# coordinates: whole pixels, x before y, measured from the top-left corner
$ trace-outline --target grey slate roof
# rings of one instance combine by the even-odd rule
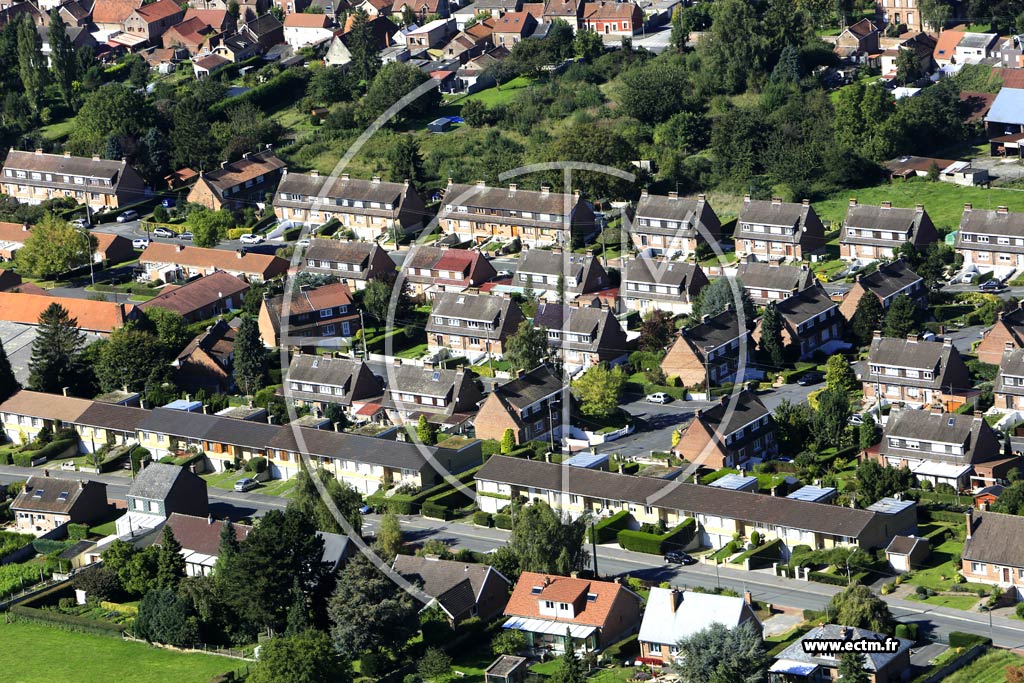
[[[421,584],[422,589],[437,600],[451,616],[457,617],[471,610],[489,574],[493,573],[495,579],[509,583],[507,579],[487,565],[403,555],[397,555],[392,568],[410,582]]]
[[[408,190],[408,184],[364,179],[286,173],[279,183],[274,202],[275,206],[306,208],[314,204],[314,198],[320,198],[319,203],[327,206],[332,210],[343,208],[348,211],[365,215],[384,216],[391,216],[399,209],[404,195]],[[343,207],[335,204],[335,200],[363,201],[365,206],[357,208],[351,205]],[[300,195],[301,199],[287,198],[281,195]],[[380,207],[372,208],[368,203],[380,203]]]
[[[684,291],[688,286],[697,271],[701,270],[699,265],[687,262],[673,261],[661,261],[639,257],[626,260],[623,277],[623,282],[635,282],[651,284],[668,285]]]
[[[365,278],[374,251],[381,248],[374,243],[313,238],[304,256],[308,268],[320,268],[311,261],[327,261],[333,263],[344,263],[356,267],[356,271],[347,271],[345,275]]]
[[[777,304],[777,311],[794,327],[832,308],[839,308],[822,287],[816,286],[800,291]]]
[[[942,342],[924,341],[910,341],[901,338],[881,337],[872,340],[869,353],[869,362],[884,365],[929,370],[934,370],[946,353],[947,349]]]
[[[155,500],[162,500],[166,498],[180,477],[188,475],[182,467],[169,464],[159,463],[151,463],[136,475],[127,492],[127,496]],[[178,411],[166,411],[170,412],[180,412]]]
[[[911,286],[918,282],[923,282],[922,278],[909,268],[901,258],[889,263],[880,265],[876,272],[860,277],[858,281],[864,288],[884,299]]]
[[[800,290],[810,286],[814,281],[814,277],[810,270],[802,267],[776,265],[759,262],[749,262],[738,265],[736,277],[743,283],[744,288],[786,291]]]
[[[962,216],[957,241],[957,247],[961,243],[964,233],[970,233],[1019,237],[1024,237],[1024,212],[1011,212],[999,210],[970,209],[965,211]],[[1010,248],[1014,245],[999,245],[1000,250]],[[980,247],[995,246],[990,243]]]
[[[267,424],[165,408],[156,408],[139,425],[139,430],[163,433],[183,438],[203,439],[244,446],[263,448],[281,427]]]
[[[923,208],[903,208],[859,204],[848,207],[844,225],[848,227],[861,228],[871,228],[894,232],[909,232],[918,226],[925,213]]]
[[[643,192],[637,204],[634,223],[632,229],[636,232],[660,234],[683,237],[696,237],[698,233],[697,226],[703,224],[715,236],[720,232],[721,224],[705,200],[701,198],[681,198],[672,196],[654,195]],[[643,225],[641,220],[652,220],[667,221],[671,224],[655,227],[649,224]]]
[[[538,249],[527,249],[522,253],[517,266],[516,273],[523,273],[557,276],[564,274],[568,288],[570,279],[583,281],[585,272],[594,261],[594,257],[590,255],[583,255]]]
[[[949,413],[933,413],[928,410],[903,409],[892,414],[885,428],[880,448],[882,455],[927,460],[959,465],[988,461],[1001,456],[1001,442],[985,421],[979,417]],[[921,444],[919,449],[911,449],[901,442],[905,439],[962,446],[962,455],[934,451],[928,444]],[[900,439],[900,446],[891,446],[890,439]]]
[[[445,397],[452,391],[456,384],[460,371],[453,369],[429,368],[412,365],[404,365],[390,368],[386,376],[390,384],[389,389],[392,393],[396,392],[437,397]]]
[[[510,299],[488,294],[470,294],[451,292],[443,292],[436,295],[425,330],[428,334],[435,333],[445,333],[494,340],[501,339],[516,330],[508,328],[511,320],[522,321],[522,316],[518,312],[518,305]],[[484,327],[467,327],[466,321],[485,323]],[[449,318],[463,321],[459,326],[448,325]],[[445,323],[436,322],[435,316],[444,317]]]
[[[735,234],[758,239],[770,239],[774,241],[782,241],[799,242],[808,222],[817,218],[812,207],[801,203],[779,202],[768,200],[745,200],[740,210]],[[793,234],[774,234],[750,231],[746,227],[751,225],[761,225],[791,228],[797,228]]]
[[[17,495],[12,503],[11,508],[17,510],[31,510],[51,513],[64,514],[69,513],[87,486],[106,486],[101,484],[70,479],[42,476],[29,476],[22,491]]]
[[[741,334],[737,312],[730,308],[691,328],[685,328],[681,331],[681,335],[703,354],[706,347],[710,346],[716,349],[739,338]],[[742,330],[742,334],[746,334],[746,330]]]
[[[846,640],[859,639],[883,640],[887,637],[883,634],[864,629],[830,624],[826,624],[815,627],[794,643],[775,656],[775,660],[786,660],[809,663],[836,669],[839,665],[839,658],[814,656],[805,652],[802,644],[804,640]],[[910,648],[913,641],[899,638],[900,646],[897,653],[864,653],[865,670],[872,672],[882,671],[898,656]],[[894,673],[889,679],[895,680],[900,677]]]
[[[88,426],[134,433],[138,427],[150,413],[145,409],[106,403],[94,402],[76,419],[76,423]]]
[[[278,428],[276,435],[265,444],[273,448],[319,456],[362,463],[369,463],[387,467],[419,471],[427,465],[427,460],[421,451],[422,447],[433,457],[437,457],[438,449],[406,442],[386,441],[371,437],[339,432],[301,427],[295,429],[287,426]]]
[[[370,372],[363,359],[337,358],[327,358],[310,354],[296,354],[291,360],[287,374],[287,380],[340,387],[345,387],[348,391],[352,391],[354,382],[359,374],[364,368]]]
[[[27,179],[19,179],[23,184],[81,191],[86,187],[91,192],[110,194],[116,192],[120,180],[128,165],[124,160],[106,160],[72,156],[66,157],[62,154],[37,154],[31,151],[22,151],[11,149],[3,163],[4,170],[10,169],[32,172],[51,173],[53,181]],[[63,182],[64,175],[71,176],[81,176],[87,179],[84,185],[77,185],[72,182]],[[103,179],[111,182],[107,186],[92,182],[88,179]],[[17,179],[11,178],[7,182],[13,182]]]
[[[699,417],[704,423],[712,428],[718,436],[722,439],[742,427],[771,413],[754,393],[747,391],[741,391],[736,396],[735,402],[730,395],[723,398],[720,403],[700,413]],[[770,418],[764,431],[774,428],[774,420]]]
[[[560,391],[565,387],[565,383],[560,373],[545,364],[497,388],[494,392],[503,398],[512,406],[519,409],[539,401]]]
[[[1011,567],[1024,568],[1024,517],[985,511],[973,511],[973,528],[969,538],[965,540],[962,556],[963,560],[974,561]]]

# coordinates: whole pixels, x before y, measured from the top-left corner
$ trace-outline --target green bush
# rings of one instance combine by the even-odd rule
[[[895,637],[913,641],[915,643],[918,639],[918,624],[914,623],[897,623],[894,633]]]
[[[1015,609],[1015,613],[1018,618],[1024,619],[1024,602],[1021,602],[1016,605]]]
[[[446,520],[451,518],[451,514],[449,508],[432,501],[426,501],[421,505],[420,512],[422,516],[435,519]]]
[[[508,457],[532,458],[535,454],[534,449],[527,447],[521,447],[508,452],[509,453],[503,454]]]
[[[782,558],[782,541],[779,539],[775,539],[761,546],[756,545],[732,560],[732,564],[742,564],[748,559],[753,560],[755,557],[761,560],[778,560]]]
[[[260,456],[250,458],[246,465],[246,469],[257,474],[263,473],[267,468],[267,458]]]
[[[60,612],[38,609],[21,605],[16,605],[10,609],[10,613],[18,620],[38,623],[64,630],[118,638],[122,637],[123,629],[120,625],[96,620],[81,616],[65,614]]]
[[[37,455],[39,451],[21,451],[19,452],[14,452],[12,455],[13,465],[20,467],[32,467],[32,461]]]
[[[497,513],[492,516],[496,528],[508,530],[512,530],[512,518],[510,514],[502,513]]]
[[[642,531],[635,531],[627,529],[620,530],[617,535],[617,539],[620,546],[628,550],[653,554],[662,554],[669,549],[680,549],[684,547],[692,540],[696,530],[696,524],[693,518],[689,518],[666,533],[661,535]]]
[[[632,518],[627,510],[622,510],[608,517],[602,519],[594,525],[588,531],[588,540],[593,542],[595,533],[599,544],[610,543],[616,540],[618,531],[626,529]]]
[[[949,633],[949,646],[953,648],[968,648],[977,645],[985,645],[989,646],[993,643],[990,638],[971,633],[955,631]]]
[[[492,514],[484,511],[478,511],[473,514],[474,524],[479,526],[488,527],[492,526],[493,522]]]

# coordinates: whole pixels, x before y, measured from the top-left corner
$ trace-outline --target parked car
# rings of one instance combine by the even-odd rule
[[[665,562],[672,564],[691,565],[697,563],[697,560],[687,553],[679,551],[668,551],[664,556]]]
[[[511,271],[507,270],[501,270],[496,272],[496,278],[500,280],[503,279],[510,279],[513,275]]]
[[[138,219],[139,215],[137,211],[133,210],[127,210],[119,215],[116,220],[117,222],[122,223],[133,221]]]
[[[72,225],[76,228],[83,229],[92,227],[87,218],[77,218],[72,221]]]
[[[240,241],[244,244],[258,244],[264,241],[263,236],[255,234],[244,234],[240,236]]]
[[[301,239],[296,242],[296,246],[303,248],[308,248],[311,244],[311,239]]]
[[[864,422],[862,415],[854,413],[850,416],[848,421],[850,425],[858,426],[863,424]]]
[[[995,279],[991,279],[979,285],[979,290],[983,292],[991,292],[1000,291],[1006,288],[1006,285],[1000,281]]]
[[[158,227],[153,230],[153,235],[158,237],[162,237],[167,238],[175,236],[175,233],[169,229],[162,227]]]
[[[825,379],[823,373],[816,371],[805,372],[798,380],[797,384],[801,386],[810,386],[821,382]]]
[[[667,394],[663,392],[657,392],[646,396],[646,401],[650,403],[665,404],[671,401],[671,397]]]
[[[161,205],[165,208],[170,208],[175,207],[176,203],[174,199],[170,198],[165,198],[161,201]]]
[[[139,250],[143,250],[147,248],[150,244],[151,240],[144,238],[135,238],[132,243],[134,249]]]
[[[246,477],[235,482],[234,487],[234,491],[239,492],[245,492],[255,488],[258,486],[258,482],[251,478]]]
[[[185,231],[181,233],[180,232],[179,237],[180,239],[185,240],[191,241],[193,238],[193,233],[190,231]]]

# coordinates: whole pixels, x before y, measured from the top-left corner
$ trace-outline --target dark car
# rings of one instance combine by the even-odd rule
[[[1007,287],[1003,283],[998,280],[993,279],[985,282],[979,285],[979,290],[984,292],[987,291],[999,291]]]
[[[798,385],[803,386],[810,386],[822,382],[824,379],[824,375],[820,372],[816,371],[812,371],[803,374],[797,381]]]
[[[161,201],[161,205],[165,208],[170,208],[175,207],[176,203],[174,199],[166,198]]]
[[[697,560],[687,553],[679,551],[668,551],[664,556],[665,562],[673,564],[690,565],[696,564]]]

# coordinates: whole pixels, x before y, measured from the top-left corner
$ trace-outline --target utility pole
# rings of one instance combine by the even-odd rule
[[[363,351],[363,359],[366,360],[368,359],[368,355],[366,341],[366,330],[363,318],[363,311],[361,308],[359,311],[360,323],[360,329],[362,341]]]
[[[591,521],[591,530],[592,552],[593,571],[595,579],[599,579],[598,568],[597,551],[596,534],[595,525],[592,518]]]
[[[704,349],[705,353],[704,354],[705,378],[706,392],[705,400],[710,402],[710,385],[709,362],[709,355],[713,347],[707,345]]]

